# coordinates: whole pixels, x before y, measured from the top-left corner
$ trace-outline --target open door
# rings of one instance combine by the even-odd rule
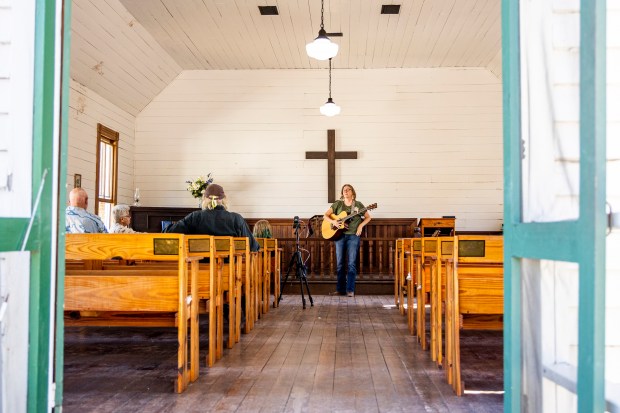
[[[8,59],[5,67],[8,80],[0,86],[8,99],[6,111],[0,109],[0,125],[3,132],[0,138],[0,321],[3,333],[0,337],[0,407],[2,412],[36,412],[51,411],[61,404],[63,334],[62,317],[64,262],[63,248],[64,206],[59,206],[58,199],[65,199],[64,150],[60,142],[66,142],[67,74],[68,44],[63,45],[63,30],[69,31],[69,7],[64,9],[62,0],[23,0],[11,3],[0,15],[0,26],[9,27],[9,41],[0,44]]]
[[[605,270],[607,221],[606,208],[606,2],[597,0],[578,2],[545,2],[502,0],[504,97],[505,285],[505,411],[605,412]]]

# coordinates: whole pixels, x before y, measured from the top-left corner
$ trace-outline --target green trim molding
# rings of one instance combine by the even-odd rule
[[[55,64],[56,60],[55,42],[56,36],[56,0],[36,0],[35,11],[34,76],[32,162],[32,181],[33,195],[39,190],[42,177],[45,176],[37,210],[33,212],[34,216],[33,225],[26,247],[31,253],[29,309],[29,335],[27,412],[50,411],[50,404],[53,400],[50,394],[53,371],[50,367],[53,355],[53,337],[50,320],[55,307],[52,295],[56,269],[52,267],[52,256],[56,243],[52,238],[52,226],[56,222],[53,208],[55,172],[54,174],[55,138],[54,119],[56,72]]]
[[[0,221],[0,233],[3,234],[0,238],[0,252],[19,251],[21,248],[24,236],[29,222],[29,218],[2,218]]]

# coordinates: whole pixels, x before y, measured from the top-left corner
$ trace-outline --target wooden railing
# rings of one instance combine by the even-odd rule
[[[358,270],[360,280],[381,280],[392,281],[394,272],[394,251],[396,239],[413,236],[413,229],[419,221],[415,218],[398,218],[394,219],[380,218],[374,218],[364,229],[361,240],[360,255]],[[321,218],[311,220],[301,217],[302,224],[299,233],[302,256],[308,268],[308,279],[313,280],[336,280],[336,263],[334,242],[321,238],[320,231]],[[131,207],[132,223],[136,231],[161,232],[161,220],[179,220],[195,209],[188,208],[145,207]],[[286,274],[292,255],[296,248],[296,238],[293,226],[293,217],[289,218],[266,218],[272,226],[273,236],[278,239],[278,244],[282,251],[282,276]],[[252,229],[258,218],[245,219]],[[309,228],[312,233],[308,238]]]
[[[360,245],[360,258],[358,264],[358,275],[360,280],[393,280],[394,268],[394,257],[395,239],[389,238],[362,238]],[[300,239],[299,246],[301,250],[303,259],[308,269],[307,275],[309,280],[335,280],[336,268],[335,243],[317,238]],[[296,238],[278,238],[279,246],[283,247],[282,272],[284,276],[290,264],[291,257],[296,248]]]
[[[401,219],[387,219],[381,218],[371,220],[362,233],[358,266],[358,277],[359,281],[370,280],[381,280],[392,281],[394,272],[394,251],[396,239],[411,236],[418,219],[413,218]],[[302,257],[308,269],[308,279],[312,281],[336,280],[336,266],[335,245],[333,241],[323,239],[320,233],[321,218],[309,220],[301,218],[301,222],[299,246],[302,251]],[[296,247],[295,231],[293,227],[293,219],[277,219],[268,219],[272,227],[273,236],[277,238],[279,247],[283,248],[282,261],[282,274],[285,275]],[[251,228],[258,219],[247,219]]]

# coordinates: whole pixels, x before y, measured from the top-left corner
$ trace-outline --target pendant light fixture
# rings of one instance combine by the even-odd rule
[[[320,111],[323,115],[331,117],[339,114],[341,110],[340,106],[336,105],[333,101],[331,95],[331,73],[332,67],[331,63],[333,59],[329,58],[329,97],[326,103],[320,107]]]
[[[327,36],[327,34],[324,28],[324,0],[321,0],[321,23],[318,37],[314,39],[314,41],[306,45],[307,55],[318,60],[325,60],[330,59],[336,56],[339,48],[338,44],[332,42]]]

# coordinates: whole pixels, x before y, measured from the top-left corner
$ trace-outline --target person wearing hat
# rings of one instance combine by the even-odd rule
[[[192,212],[184,218],[167,227],[163,232],[172,233],[195,234],[203,234],[219,236],[227,236],[248,237],[250,242],[250,247],[251,251],[258,251],[260,248],[258,243],[253,236],[245,220],[240,214],[228,211],[226,195],[222,186],[215,184],[209,184],[205,190],[202,201],[202,210]]]

